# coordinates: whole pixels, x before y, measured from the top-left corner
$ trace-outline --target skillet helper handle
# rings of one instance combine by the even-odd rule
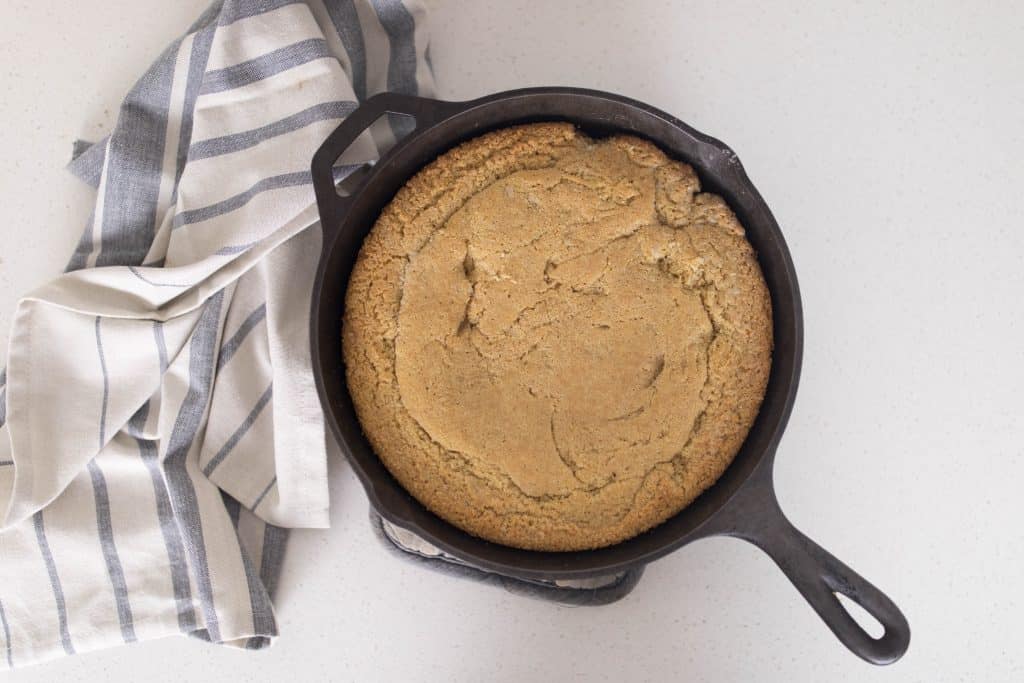
[[[359,190],[357,189],[345,198],[337,193],[333,173],[333,166],[346,150],[380,117],[388,113],[412,116],[415,122],[414,130],[431,126],[461,109],[462,103],[449,102],[395,93],[385,92],[370,97],[345,119],[326,139],[314,154],[311,169],[311,174],[319,211],[325,230],[334,228]],[[398,141],[396,148],[402,144]]]
[[[768,554],[841,642],[856,655],[875,665],[885,665],[897,661],[909,647],[910,629],[906,618],[889,597],[793,526],[779,507],[771,480],[770,466],[754,474],[723,517],[713,523],[715,533],[744,539]],[[860,605],[885,628],[881,638],[874,638],[857,623],[835,595],[840,593]]]

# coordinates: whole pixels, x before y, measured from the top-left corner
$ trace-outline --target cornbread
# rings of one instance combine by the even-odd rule
[[[348,385],[363,430],[386,467],[411,494],[436,514],[476,536],[519,548],[561,551],[595,548],[620,542],[659,524],[685,507],[722,474],[743,442],[762,401],[770,369],[772,342],[770,298],[754,253],[735,215],[720,197],[702,192],[692,167],[670,159],[650,142],[623,136],[594,140],[567,123],[541,123],[501,129],[471,140],[442,155],[407,182],[381,214],[362,247],[348,285],[343,325],[343,348]]]

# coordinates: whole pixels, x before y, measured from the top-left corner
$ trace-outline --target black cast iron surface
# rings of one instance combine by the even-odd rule
[[[407,539],[395,537],[391,530],[397,528],[385,521],[371,507],[370,522],[374,533],[395,556],[405,561],[414,562],[433,571],[489,585],[498,586],[513,594],[570,606],[602,606],[622,599],[632,591],[642,577],[644,566],[640,565],[614,575],[569,581],[529,579],[508,576],[484,570],[467,564],[432,547],[426,549],[422,548],[422,539],[415,535],[415,545],[410,545]],[[406,536],[413,533],[406,530]]]
[[[365,488],[372,505],[386,520],[412,531],[453,556],[482,569],[524,579],[553,580],[609,575],[643,565],[698,539],[720,534],[741,538],[766,551],[835,634],[853,652],[875,665],[894,662],[908,649],[910,633],[905,617],[888,597],[792,526],[778,506],[771,479],[776,448],[791,412],[800,373],[803,340],[801,302],[794,268],[780,228],[730,148],[649,105],[608,93],[571,88],[537,88],[499,93],[468,102],[446,102],[388,93],[369,98],[332,133],[314,156],[312,174],[323,227],[323,248],[313,296],[311,322],[312,359],[320,397],[329,424]],[[568,553],[527,551],[491,543],[469,535],[428,511],[403,489],[375,455],[360,428],[345,381],[341,344],[341,320],[347,281],[363,239],[395,192],[419,169],[456,144],[491,130],[524,122],[568,120],[595,138],[621,132],[649,139],[673,157],[693,165],[704,189],[722,196],[738,216],[756,253],[772,297],[774,348],[771,372],[762,408],[739,453],[719,481],[673,518],[640,536],[606,548]],[[386,113],[413,116],[417,125],[368,171],[357,189],[343,198],[335,188],[332,167],[344,151],[377,119]],[[877,640],[861,628],[836,598],[838,592],[860,604],[886,628]]]

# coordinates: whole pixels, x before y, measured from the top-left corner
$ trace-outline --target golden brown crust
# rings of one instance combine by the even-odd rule
[[[446,153],[415,175],[385,208],[363,246],[349,282],[342,333],[347,380],[362,427],[378,455],[402,485],[432,511],[470,533],[506,545],[539,550],[577,550],[614,544],[659,524],[686,506],[721,475],[740,447],[759,409],[771,365],[771,301],[752,249],[731,209],[717,196],[701,193],[695,172],[645,141],[625,136],[595,142],[568,124],[550,123],[507,128],[478,137]]]

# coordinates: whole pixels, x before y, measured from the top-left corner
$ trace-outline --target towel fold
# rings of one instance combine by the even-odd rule
[[[278,632],[270,600],[282,562],[287,528],[328,526],[328,494],[324,423],[313,382],[308,345],[309,302],[321,240],[309,169],[312,154],[329,132],[367,96],[387,90],[413,94],[432,94],[422,7],[414,0],[229,0],[215,4],[151,66],[125,98],[114,131],[98,144],[77,144],[70,170],[97,189],[95,205],[66,273],[18,302],[5,371],[0,374],[0,667],[12,667],[119,643],[179,634],[250,648],[265,647]],[[403,119],[381,120],[338,161],[336,176],[371,160],[405,131]]]

